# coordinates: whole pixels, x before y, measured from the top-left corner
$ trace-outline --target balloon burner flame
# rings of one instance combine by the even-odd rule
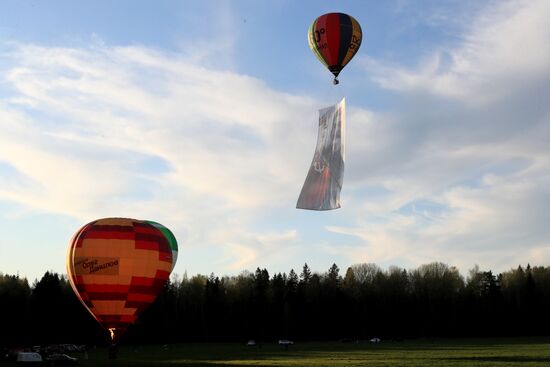
[[[110,328],[107,330],[109,330],[111,338],[111,341],[114,341],[115,335],[115,328]]]

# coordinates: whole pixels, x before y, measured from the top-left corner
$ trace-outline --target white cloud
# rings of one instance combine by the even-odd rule
[[[41,212],[66,214],[83,222],[105,216],[130,216],[158,220],[174,230],[187,254],[179,259],[179,268],[221,274],[259,267],[287,271],[306,262],[328,268],[334,261],[342,268],[351,263],[373,262],[415,267],[430,261],[444,261],[465,271],[475,264],[497,271],[522,263],[540,264],[550,261],[546,216],[550,206],[550,148],[547,141],[550,134],[550,65],[550,24],[544,21],[550,11],[548,1],[512,1],[485,8],[465,30],[459,45],[443,45],[417,69],[385,66],[381,60],[371,60],[370,66],[381,86],[403,97],[392,111],[373,112],[355,105],[348,106],[348,136],[342,209],[334,213],[303,213],[292,209],[313,153],[318,108],[327,105],[309,97],[276,91],[261,80],[200,63],[204,54],[170,53],[139,46],[111,47],[99,42],[89,48],[59,48],[22,44],[11,45],[1,66],[5,97],[0,108],[0,200],[15,202]],[[229,49],[233,40],[223,41]]]
[[[52,49],[31,46],[21,46],[17,55],[20,66],[7,70],[8,80],[18,92],[17,98],[3,108],[6,115],[18,109],[26,115],[25,127],[18,128],[17,138],[4,134],[3,155],[23,174],[49,187],[49,210],[62,212],[68,209],[52,193],[70,178],[61,172],[73,172],[68,184],[78,191],[87,182],[98,188],[98,195],[108,194],[108,188],[101,189],[102,176],[113,194],[122,190],[135,178],[134,166],[142,155],[165,160],[171,171],[160,174],[158,180],[166,179],[198,194],[218,198],[226,205],[243,205],[252,207],[287,195],[289,178],[279,175],[283,168],[297,175],[301,168],[290,157],[292,150],[301,149],[301,136],[295,133],[305,126],[299,123],[313,108],[313,101],[271,91],[258,80],[226,72],[206,69],[141,48],[103,48],[96,50]],[[7,115],[3,124],[14,125],[13,119]],[[91,198],[88,204],[80,202],[79,207],[85,208],[97,200]],[[33,113],[45,114],[40,121],[32,117]],[[36,162],[39,156],[45,163]]]
[[[227,268],[236,273],[244,269],[254,270],[256,267],[267,268],[272,272],[276,268],[285,268],[284,264],[288,263],[288,259],[294,257],[298,252],[295,247],[297,246],[297,234],[296,230],[288,230],[281,232],[276,232],[268,231],[264,233],[251,231],[244,233],[235,226],[218,229],[211,239],[213,243],[223,244],[227,252],[219,258],[219,268]],[[284,269],[285,272],[290,269]]]
[[[458,47],[443,47],[426,58],[417,70],[387,67],[382,63],[371,60],[370,65],[376,75],[375,78],[384,88],[412,92],[424,91],[436,95],[459,100],[473,104],[488,103],[512,94],[538,78],[543,74],[548,75],[548,59],[550,59],[550,48],[546,46],[550,37],[550,30],[546,23],[550,10],[550,2],[543,0],[514,0],[505,2],[489,2],[486,7],[467,29]]]
[[[383,66],[380,60],[370,60],[381,87],[392,89],[406,97],[399,108],[386,116],[376,116],[377,120],[359,111],[353,114],[355,134],[349,141],[366,141],[358,147],[350,147],[348,171],[354,171],[346,183],[349,197],[346,205],[351,205],[358,220],[355,225],[329,226],[330,231],[355,236],[361,243],[339,248],[352,263],[362,261],[415,266],[432,261],[444,261],[465,271],[476,263],[496,271],[505,270],[520,263],[544,264],[549,261],[547,240],[550,229],[545,223],[550,205],[550,150],[546,140],[550,131],[550,107],[544,102],[550,98],[550,43],[550,27],[546,19],[550,13],[550,3],[543,1],[512,1],[485,8],[465,30],[462,43],[455,47],[442,46],[450,60],[442,60],[442,52],[438,51],[417,70]]]
[[[267,240],[264,234],[253,235],[248,223],[256,211],[288,206],[294,201],[312,150],[308,137],[315,123],[317,106],[312,99],[275,92],[259,80],[225,71],[205,68],[174,55],[139,47],[110,47],[100,44],[88,49],[52,48],[20,44],[10,51],[14,64],[4,69],[5,81],[14,91],[0,107],[0,156],[4,165],[14,172],[9,181],[0,183],[0,198],[41,211],[69,215],[84,221],[106,216],[127,216],[156,219],[165,223],[175,223],[177,233],[184,233],[183,242],[190,246],[213,245],[229,247],[231,253],[246,253],[245,257],[231,256],[235,264],[224,264],[231,269],[254,260],[253,241],[248,238],[245,245],[238,244],[239,238],[256,237],[268,248],[278,241]],[[212,236],[225,227],[237,228],[228,238]],[[237,225],[228,218],[237,217]]]

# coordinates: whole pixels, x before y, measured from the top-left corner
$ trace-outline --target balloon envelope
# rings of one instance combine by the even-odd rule
[[[159,228],[145,221],[125,218],[106,218],[94,221],[82,227],[72,238],[67,255],[67,269],[71,286],[81,301],[98,322],[104,327],[111,330],[113,339],[119,336],[128,326],[134,322],[140,313],[152,303],[169,278],[173,265],[173,253],[167,238]]]
[[[159,229],[167,239],[170,247],[172,251],[172,271],[177,261],[178,251],[178,246],[177,241],[174,235],[168,228],[157,222],[147,220],[145,222],[150,224]]]
[[[335,81],[340,72],[353,57],[359,49],[362,39],[362,31],[358,22],[352,17],[346,14],[340,13],[327,13],[317,18],[311,25],[308,32],[308,36],[309,46],[316,56],[335,76]]]

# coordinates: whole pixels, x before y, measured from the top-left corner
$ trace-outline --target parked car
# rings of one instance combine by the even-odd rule
[[[16,360],[17,364],[41,364],[43,361],[42,357],[39,353],[35,352],[20,352],[17,354],[17,358]]]
[[[41,350],[43,353],[48,355],[53,354],[59,354],[64,353],[64,350],[62,346],[58,344],[52,344],[54,345],[50,345],[42,347]]]
[[[78,351],[78,347],[76,345],[72,344],[59,344],[60,348],[65,352],[73,352]]]
[[[292,341],[288,340],[284,339],[286,340],[279,340],[278,343],[280,345],[292,345],[295,343]]]

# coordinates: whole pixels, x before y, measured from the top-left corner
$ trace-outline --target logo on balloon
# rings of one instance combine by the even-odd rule
[[[88,274],[103,275],[117,275],[119,272],[119,258],[76,258],[74,264],[75,270],[75,274],[80,276]]]

